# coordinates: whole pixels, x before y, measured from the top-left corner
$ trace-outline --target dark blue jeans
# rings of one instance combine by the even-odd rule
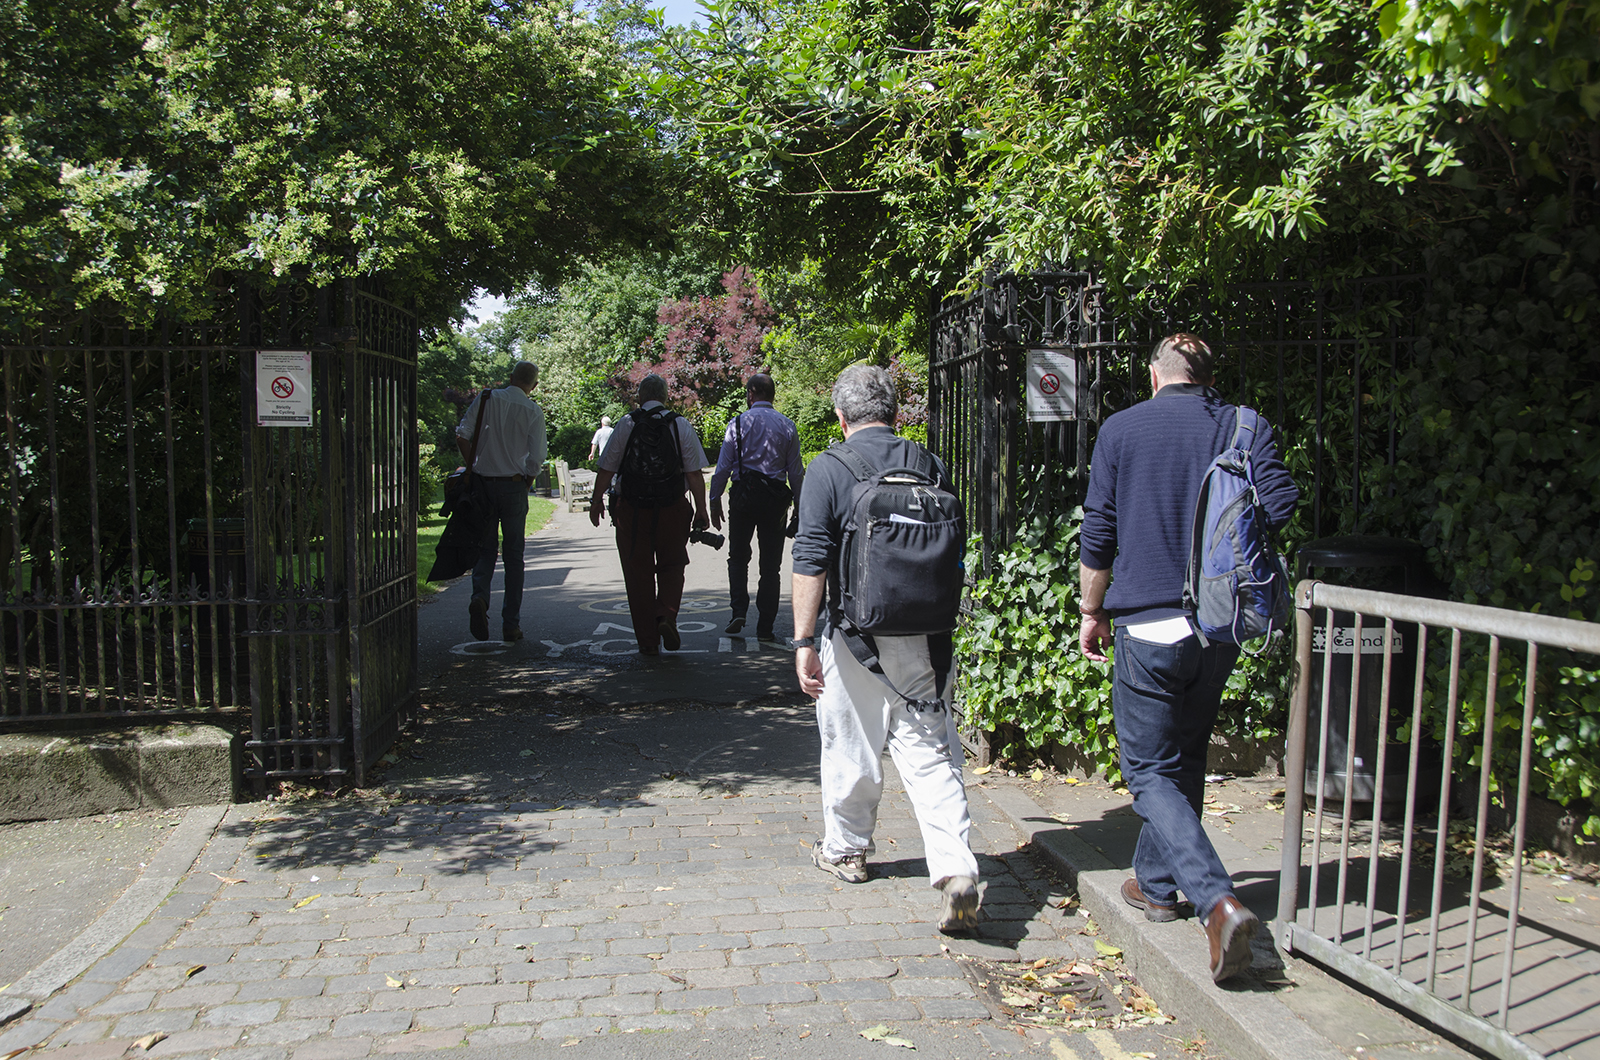
[[[1196,636],[1172,645],[1158,645],[1131,638],[1120,626],[1115,632],[1113,708],[1124,780],[1134,798],[1134,808],[1145,822],[1136,845],[1133,866],[1140,889],[1153,903],[1174,904],[1180,889],[1203,919],[1220,898],[1232,893],[1232,881],[1200,824],[1207,750],[1224,688],[1238,656],[1238,646],[1215,643],[1203,648]]]
[[[518,479],[493,480],[485,478],[480,481],[491,499],[491,511],[480,547],[479,558],[472,572],[472,597],[489,600],[497,550],[495,538],[497,530],[500,536],[499,551],[504,569],[503,627],[509,629],[520,628],[520,606],[524,585],[525,530],[528,507],[528,484]]]

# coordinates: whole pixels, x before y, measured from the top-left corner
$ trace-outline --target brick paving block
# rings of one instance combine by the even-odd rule
[[[127,1015],[118,1019],[113,1030],[114,1036],[131,1038],[158,1031],[169,1034],[188,1029],[193,1025],[199,1011],[195,1009],[182,1009],[144,1012]]]
[[[828,965],[806,961],[796,961],[787,963],[763,966],[757,969],[759,980],[764,983],[814,983],[826,981],[833,977]]]
[[[154,1007],[158,1009],[213,1006],[224,1004],[234,999],[240,988],[238,983],[219,982],[215,983],[200,983],[182,987],[160,995],[156,1000]]]
[[[654,994],[646,993],[585,999],[581,1004],[582,1016],[619,1016],[649,1014],[656,1012],[657,1002]]]
[[[991,1014],[985,1005],[975,998],[948,997],[950,998],[921,998],[919,1002],[925,1016],[930,1019],[942,1019],[957,1020],[991,1018]]]
[[[490,1025],[494,1017],[494,1004],[453,1004],[419,1011],[415,1014],[413,1027],[420,1030],[478,1027]]]
[[[716,969],[729,967],[729,953],[738,951],[714,950],[701,950],[697,951],[668,952],[656,963],[659,970],[681,971],[692,969]]]
[[[413,970],[413,974],[407,978],[407,983],[412,978],[417,979],[417,985],[424,987],[463,987],[494,983],[497,978],[497,970],[491,963],[461,967],[422,968]]]
[[[1007,961],[1019,959],[1022,955],[1016,946],[1000,941],[986,940],[979,938],[952,936],[945,940],[951,951],[956,955],[979,957],[992,960]],[[1052,952],[1058,955],[1062,952],[1059,947],[1052,947]],[[920,944],[909,941],[902,944],[908,946],[914,946]]]
[[[900,966],[897,962],[881,958],[864,958],[834,960],[826,962],[826,966],[831,972],[834,979],[840,981],[860,979],[887,979],[900,974]]]
[[[190,929],[184,932],[183,938],[187,945],[210,947],[221,947],[234,948],[255,942],[262,934],[262,929],[258,926],[248,926],[208,929]]]
[[[358,955],[349,955],[337,957],[321,957],[287,962],[283,965],[279,974],[284,978],[307,977],[320,979],[335,975],[355,974],[365,970],[367,961],[365,957]]]
[[[270,945],[259,945],[240,950],[240,955],[247,956],[250,961],[285,961],[297,959],[307,959],[317,956],[322,946],[339,946],[344,944],[330,942],[324,943],[309,941],[307,942],[282,942]],[[208,963],[201,961],[195,963]]]
[[[698,1029],[698,1021],[692,1014],[658,1013],[651,1015],[625,1016],[617,1018],[615,1022],[617,1031],[628,1034],[641,1032],[692,1031]]]
[[[902,959],[897,962],[902,978],[957,978],[963,974],[962,968],[953,958],[941,956],[911,957]]]
[[[238,1026],[230,1026],[184,1031],[172,1034],[146,1052],[153,1057],[179,1055],[185,1053],[201,1052],[210,1053],[229,1048],[239,1041],[244,1029]]]
[[[878,944],[883,956],[891,958],[924,957],[936,952],[941,941],[953,947],[953,942],[938,940],[914,938],[916,939],[882,939]]]
[[[528,1025],[498,1026],[477,1029],[470,1032],[467,1037],[468,1044],[475,1047],[484,1046],[497,1046],[523,1044],[531,1040],[534,1035],[535,1027]]]
[[[804,1026],[831,1025],[842,1023],[844,1019],[842,1006],[837,1004],[818,1003],[790,1006],[774,1006],[769,1010],[772,1022],[777,1025],[793,1027]]]
[[[408,985],[405,989],[380,990],[374,994],[371,1006],[371,1011],[412,1011],[452,1004],[454,997],[447,988],[428,988]]]
[[[408,1030],[413,1018],[411,1012],[397,1012],[365,1012],[349,1014],[336,1018],[330,1033],[335,1038],[398,1034]]]
[[[717,989],[689,989],[663,996],[658,1003],[661,1009],[676,1012],[686,1012],[731,1007],[737,1004],[732,988],[719,988]]]
[[[612,939],[607,942],[607,956],[622,956],[660,953],[661,941],[659,932],[651,932],[641,937]]]
[[[735,988],[736,995],[741,1005],[766,1005],[804,1003],[816,1000],[816,993],[812,987],[797,983],[765,983]]]
[[[667,948],[670,952],[701,950],[747,950],[751,948],[751,937],[744,934],[711,934],[695,933],[693,934],[675,934],[669,939]]]
[[[359,1037],[353,1037],[334,1040],[323,1040],[306,1042],[297,1047],[292,1054],[293,1060],[347,1060],[367,1056],[370,1052],[373,1044],[371,1038]]]
[[[765,947],[822,943],[831,940],[821,929],[814,928],[798,929],[786,929],[753,932],[750,936],[751,944],[756,947]]]
[[[226,1004],[208,1009],[198,1018],[201,1025],[211,1027],[241,1027],[269,1023],[277,1018],[282,1008],[282,1001],[271,1000],[248,1003]]]
[[[375,1046],[373,1052],[379,1055],[399,1054],[450,1049],[462,1044],[464,1033],[459,1029],[436,1029],[438,1030],[416,1031],[403,1034],[399,1037],[380,1042]]]
[[[553,926],[551,927],[526,927],[506,929],[500,929],[495,941],[496,945],[509,949],[518,945],[530,946],[572,942],[577,940],[576,928],[569,926]]]
[[[105,1039],[111,1031],[112,1020],[81,1021],[67,1025],[64,1030],[53,1036],[50,1043],[52,1047],[67,1045],[78,1045],[99,1042]]]
[[[358,974],[329,977],[325,982],[321,995],[332,997],[353,993],[371,993],[387,988],[387,975],[371,971]],[[309,994],[304,994],[299,996],[316,996]]]
[[[679,992],[685,988],[685,983],[654,972],[643,974],[624,975],[616,977],[612,980],[612,993],[618,995],[644,993],[656,993],[667,994]]]
[[[523,1023],[541,1023],[577,1015],[579,1001],[563,998],[536,1001],[503,1003],[495,1007],[494,1021],[498,1024]]]
[[[802,947],[771,947],[729,951],[728,956],[730,965],[742,967],[755,967],[804,961],[805,955]]]
[[[366,1011],[371,1001],[371,994],[353,993],[334,997],[319,997],[291,999],[285,1003],[285,1016],[290,1019],[335,1018]]]
[[[459,915],[443,915],[427,917],[414,917],[409,921],[408,932],[415,934],[426,934],[448,932],[476,932],[483,929],[483,923],[478,917]]]
[[[868,940],[832,941],[824,943],[808,945],[802,948],[806,958],[815,961],[853,960],[878,958],[882,955],[875,941]]]
[[[754,1029],[768,1026],[772,1022],[765,1008],[750,1006],[733,1007],[712,1009],[704,1015],[704,1026],[709,1030],[740,1029]]]
[[[895,1021],[914,1021],[922,1019],[922,1012],[916,1004],[910,1001],[892,1000],[883,1001],[865,1001],[846,1004],[846,1012],[848,1019],[854,1022],[873,1023]]]
[[[120,1060],[128,1047],[128,1043],[120,1040],[76,1044],[62,1049],[55,1049],[35,1054],[40,1057],[46,1057],[50,1060]],[[12,1043],[0,1038],[0,1047],[4,1047]]]
[[[641,923],[612,919],[587,925],[579,929],[579,940],[607,940],[644,937],[645,932]]]
[[[141,990],[113,995],[89,1008],[88,1013],[93,1016],[111,1016],[142,1012],[150,1008],[156,997],[156,991]],[[41,1010],[39,1014],[49,1018],[56,1018]]]
[[[539,1025],[536,1030],[537,1036],[543,1039],[549,1039],[593,1036],[606,1033],[612,1029],[612,1022],[609,1018],[599,1017],[574,1017],[549,1020]]]
[[[964,978],[960,979],[910,979],[898,977],[890,982],[891,991],[896,998],[903,999],[966,997],[972,996],[973,988],[970,982]]]
[[[326,1035],[332,1024],[332,1018],[283,1019],[266,1025],[247,1028],[243,1039],[251,1043],[293,1045],[315,1037]]]
[[[565,999],[575,1000],[608,995],[611,991],[611,979],[597,977],[595,978],[554,978],[534,983],[527,987],[527,1000],[538,1001]]]
[[[682,976],[690,988],[714,988],[753,985],[757,982],[757,969],[746,967],[717,967],[709,968],[685,969]]]
[[[852,980],[821,983],[815,986],[819,1000],[830,1002],[847,1002],[889,1000],[891,996],[888,986],[883,980]]]
[[[522,961],[498,966],[498,981],[509,983],[523,983],[545,981],[553,979],[565,979],[568,969],[568,962],[561,959],[543,959],[530,963]]]
[[[372,957],[365,966],[372,972],[381,972],[398,975],[405,973],[409,979],[409,974],[419,969],[430,967],[437,968],[454,966],[458,963],[456,951],[440,950],[431,952],[390,954]]]
[[[780,921],[785,929],[804,929],[837,927],[849,924],[849,918],[844,912],[835,910],[807,910],[781,914]]]
[[[362,896],[369,896],[410,892],[421,892],[424,888],[424,878],[418,874],[413,876],[371,877],[362,880],[358,892]]]
[[[232,946],[224,947],[176,947],[155,953],[150,962],[157,967],[169,966],[187,968],[196,964],[217,965],[226,964],[236,949]]]

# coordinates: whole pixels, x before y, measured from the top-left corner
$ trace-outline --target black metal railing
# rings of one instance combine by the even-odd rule
[[[1220,353],[1219,389],[1231,400],[1253,405],[1275,425],[1285,457],[1307,497],[1297,537],[1318,537],[1337,529],[1359,529],[1373,491],[1387,487],[1370,471],[1395,462],[1403,374],[1410,366],[1426,281],[1423,276],[1374,277],[1333,287],[1288,281],[1234,286],[1217,295],[1183,291],[1136,314],[1114,311],[1105,288],[1090,271],[1059,270],[991,278],[975,295],[937,307],[930,332],[929,444],[947,465],[967,508],[969,525],[984,543],[983,565],[1011,542],[1022,520],[1032,515],[1054,517],[1082,503],[1096,426],[1106,416],[1150,396],[1142,359],[1162,336],[1185,329],[1204,336]],[[1029,423],[1025,401],[1027,352],[1035,348],[1059,351],[1077,359],[1078,420]]]
[[[370,288],[351,281],[328,289],[286,288],[271,295],[241,293],[236,319],[225,325],[140,328],[83,314],[53,329],[0,342],[6,513],[0,527],[0,728],[135,725],[158,719],[209,717],[248,731],[245,773],[251,778],[345,774],[359,781],[394,736],[415,695],[416,325],[414,317]],[[312,356],[313,418],[309,427],[261,427],[255,417],[255,353],[275,349],[306,349]]]

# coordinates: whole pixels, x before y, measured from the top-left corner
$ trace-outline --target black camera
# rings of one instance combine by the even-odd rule
[[[715,550],[723,549],[726,539],[725,535],[715,533],[707,529],[692,530],[688,538],[692,542],[708,545]]]

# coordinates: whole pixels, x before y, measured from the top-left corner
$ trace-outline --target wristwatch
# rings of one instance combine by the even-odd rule
[[[816,644],[816,638],[812,636],[800,638],[794,638],[792,642],[795,648],[813,648]]]

